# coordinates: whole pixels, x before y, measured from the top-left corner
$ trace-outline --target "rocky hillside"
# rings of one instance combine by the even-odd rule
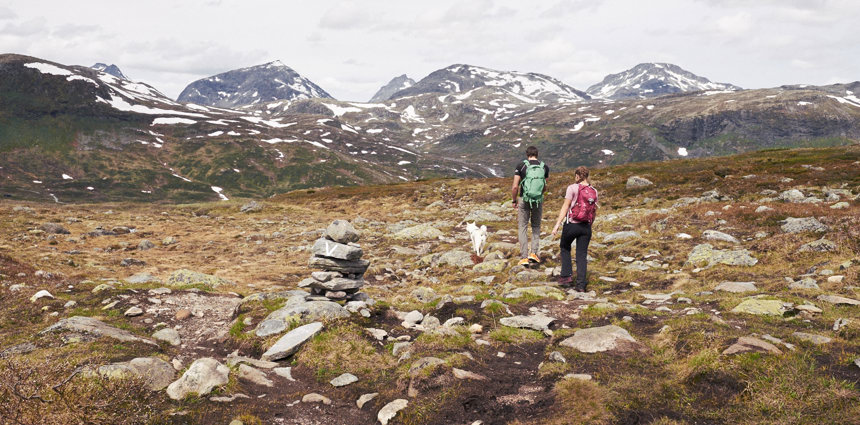
[[[673,64],[665,63],[641,63],[630,69],[622,72],[606,76],[603,81],[588,88],[587,93],[592,97],[604,99],[646,99],[671,94],[695,91],[736,91],[742,88],[731,84],[710,82],[707,78],[696,75]]]
[[[379,89],[370,100],[369,103],[373,103],[388,100],[397,92],[413,86],[416,82],[410,78],[405,74],[404,74],[394,78],[388,83]]]
[[[269,63],[230,71],[192,82],[180,94],[178,98],[179,102],[226,108],[232,108],[280,100],[288,100],[314,98],[332,98],[327,92],[289,67],[278,61]]]
[[[391,424],[706,424],[729,423],[760,424],[853,423],[860,414],[860,178],[860,149],[853,147],[767,151],[727,157],[630,164],[594,169],[592,177],[602,199],[589,250],[588,293],[558,286],[558,238],[546,234],[540,239],[542,264],[534,269],[519,268],[514,213],[507,202],[508,179],[444,180],[295,192],[264,200],[168,205],[137,203],[63,205],[9,201],[0,204],[0,394],[0,417],[23,423],[61,424],[85,421],[96,424],[202,423]],[[572,174],[566,171],[550,181],[543,229],[547,232]],[[488,227],[488,243],[476,254],[465,226],[474,221]]]
[[[169,200],[183,202],[229,198],[235,196],[265,196],[301,188],[391,182],[446,175],[481,176],[490,173],[477,167],[416,152],[369,134],[362,134],[350,125],[335,118],[302,114],[284,114],[272,119],[248,112],[176,103],[146,84],[128,81],[84,67],[70,67],[30,57],[4,54],[0,59],[0,164],[0,191],[7,197],[63,202],[119,200]]]
[[[129,80],[115,64],[108,65],[103,63],[97,63],[89,67],[96,70],[113,76],[125,80]]]

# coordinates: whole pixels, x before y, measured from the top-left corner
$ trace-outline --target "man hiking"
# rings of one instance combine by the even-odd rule
[[[519,265],[527,266],[531,263],[540,265],[539,248],[540,229],[542,214],[543,198],[546,187],[546,180],[549,176],[549,167],[538,159],[538,149],[530,145],[526,150],[527,159],[522,161],[516,166],[511,191],[513,207],[517,209],[518,231],[518,239],[520,246],[520,260]],[[531,248],[529,250],[528,228],[530,222],[532,231]]]

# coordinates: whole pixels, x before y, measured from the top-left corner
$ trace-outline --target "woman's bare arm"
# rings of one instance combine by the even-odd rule
[[[559,229],[569,210],[572,199],[565,199],[558,216],[557,221],[552,231],[552,236],[556,235]]]

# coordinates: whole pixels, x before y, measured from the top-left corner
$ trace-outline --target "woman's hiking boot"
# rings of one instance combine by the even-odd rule
[[[572,276],[562,276],[558,278],[558,282],[559,286],[564,287],[569,287],[572,285],[573,281]]]

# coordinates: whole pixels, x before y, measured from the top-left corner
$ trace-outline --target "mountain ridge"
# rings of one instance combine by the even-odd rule
[[[717,91],[736,91],[742,88],[731,84],[710,82],[707,78],[696,75],[672,63],[650,63],[641,63],[627,70],[617,73],[608,75],[600,82],[589,87],[586,92],[593,97],[606,99],[649,98],[670,94],[685,92],[710,90]]]

